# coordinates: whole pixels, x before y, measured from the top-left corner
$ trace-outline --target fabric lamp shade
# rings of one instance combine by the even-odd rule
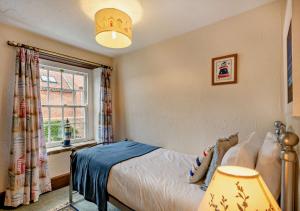
[[[233,210],[242,211],[250,210],[257,211],[276,211],[281,210],[276,201],[261,177],[258,172],[252,169],[242,167],[232,166],[219,166],[215,172],[211,182],[200,204],[198,211],[235,211]]]
[[[96,42],[105,47],[112,48],[125,48],[131,45],[132,41],[132,20],[127,14],[120,10],[113,8],[107,8],[99,10],[95,15]]]

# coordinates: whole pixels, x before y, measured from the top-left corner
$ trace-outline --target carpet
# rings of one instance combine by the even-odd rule
[[[91,210],[89,206],[84,204],[81,204],[81,205],[75,202],[75,205],[70,205],[70,203],[69,202],[65,202],[61,204],[52,209],[48,210],[49,211],[82,211],[80,210],[84,211]],[[108,203],[107,211],[120,211],[119,209],[114,206],[110,203]],[[76,206],[78,207],[80,208],[76,208]],[[96,208],[96,205],[95,206]]]
[[[79,211],[78,209],[71,205],[67,202],[67,203],[62,204],[53,209],[48,210],[50,211]]]

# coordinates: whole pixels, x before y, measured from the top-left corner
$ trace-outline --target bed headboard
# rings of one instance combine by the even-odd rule
[[[286,127],[281,121],[277,121],[274,123],[275,127],[275,134],[277,135],[279,143],[281,144],[281,153],[280,157],[282,162],[281,179],[281,195],[280,206],[283,211],[293,211],[297,209],[298,205],[298,175],[299,171],[298,162],[299,162],[297,152],[293,149],[299,142],[299,137],[295,133],[286,131]]]

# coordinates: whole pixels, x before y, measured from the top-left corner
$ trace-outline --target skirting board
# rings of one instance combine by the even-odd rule
[[[4,207],[5,193],[6,192],[0,192],[0,209]]]
[[[52,188],[53,191],[64,187],[68,186],[69,184],[70,173],[66,173],[66,174],[61,175],[51,178],[51,182]]]
[[[59,189],[63,187],[65,187],[69,185],[69,181],[70,173],[66,173],[66,174],[61,175],[51,178],[52,191]],[[4,207],[5,192],[0,192],[0,209]]]

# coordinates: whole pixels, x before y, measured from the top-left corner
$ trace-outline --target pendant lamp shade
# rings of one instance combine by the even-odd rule
[[[106,8],[98,11],[95,15],[96,39],[97,43],[105,47],[112,48],[125,48],[131,45],[132,41],[132,20],[127,14],[120,10],[113,8]]]

